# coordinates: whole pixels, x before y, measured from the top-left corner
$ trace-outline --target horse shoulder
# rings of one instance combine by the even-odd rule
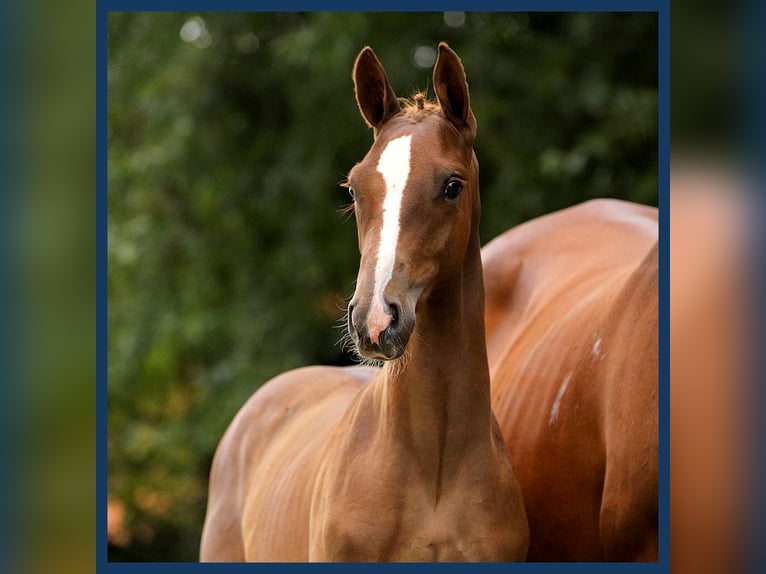
[[[382,386],[371,383],[356,395],[326,441],[320,454],[311,504],[310,527],[310,561],[379,561],[385,559],[384,554],[397,536],[396,522],[401,510],[402,496],[391,496],[392,485],[405,484],[406,469],[397,464],[395,453],[390,452],[380,434],[386,416],[380,411]]]
[[[332,428],[338,423],[349,403],[372,373],[360,368],[307,367],[289,371],[272,379],[255,392],[235,416],[220,442],[215,454],[211,471],[207,515],[202,537],[201,556],[202,560],[305,560],[307,555],[308,513],[318,455]],[[295,531],[295,536],[284,536],[290,530]]]

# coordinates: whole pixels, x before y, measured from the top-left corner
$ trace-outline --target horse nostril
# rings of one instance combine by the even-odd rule
[[[390,304],[392,318],[391,323],[392,325],[397,323],[399,318],[399,310],[398,305],[394,304]]]

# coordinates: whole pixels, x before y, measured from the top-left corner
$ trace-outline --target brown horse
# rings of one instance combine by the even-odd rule
[[[492,403],[521,483],[530,529],[529,561],[624,561],[657,559],[658,431],[657,397],[658,311],[657,209],[614,200],[596,200],[532,220],[505,233],[484,247],[487,340],[492,382]]]
[[[359,111],[374,130],[374,143],[364,159],[352,169],[347,180],[354,199],[361,259],[356,290],[349,306],[348,329],[361,356],[385,361],[384,369],[311,367],[283,373],[257,391],[236,416],[217,449],[211,473],[208,509],[201,542],[202,561],[458,561],[523,561],[528,547],[528,527],[519,486],[499,428],[491,410],[489,373],[484,334],[484,297],[478,224],[480,211],[477,162],[473,150],[476,127],[463,65],[447,44],[441,44],[432,77],[437,104],[426,103],[422,97],[402,107],[372,49],[364,48],[356,60],[353,75]]]

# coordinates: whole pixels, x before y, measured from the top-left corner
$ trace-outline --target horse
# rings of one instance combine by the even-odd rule
[[[612,199],[597,199],[530,220],[502,234],[484,247],[487,352],[490,366],[492,404],[521,483],[530,529],[528,561],[657,561],[658,527],[658,250],[657,209]]]
[[[308,366],[279,375],[257,390],[237,414],[217,447],[211,470],[208,502],[199,555],[205,561],[524,561],[529,541],[527,518],[515,470],[491,407],[490,376],[485,340],[483,275],[479,233],[480,206],[477,159],[472,149],[477,129],[462,61],[447,44],[441,42],[432,75],[436,102],[428,102],[421,93],[411,103],[398,99],[376,54],[368,46],[357,55],[352,74],[359,111],[374,133],[371,149],[347,176],[358,230],[360,262],[355,292],[348,306],[348,331],[361,357],[383,361],[383,368]]]

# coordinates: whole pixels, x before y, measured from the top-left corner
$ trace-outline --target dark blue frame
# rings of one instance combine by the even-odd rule
[[[766,346],[766,303],[762,296],[766,289],[766,192],[766,163],[766,79],[759,58],[766,46],[764,27],[766,23],[766,3],[749,0],[744,10],[745,26],[745,44],[742,50],[745,67],[744,113],[737,118],[745,124],[743,136],[747,155],[746,162],[752,188],[750,198],[752,210],[747,222],[754,230],[749,248],[748,257],[752,266],[747,304],[753,320],[748,329],[751,377],[748,393],[749,407],[746,414],[751,422],[748,449],[751,460],[747,469],[749,482],[748,487],[754,499],[746,520],[748,553],[746,567],[753,572],[763,572],[766,568],[766,548],[763,543],[766,526],[766,494],[763,487],[766,483],[766,421],[762,415],[766,400],[766,387],[763,382],[766,371],[766,354],[761,352]]]
[[[327,2],[323,3],[292,0],[280,2],[248,2],[244,0],[166,0],[161,2],[146,0],[99,0],[97,4],[97,352],[97,542],[96,565],[100,572],[221,572],[232,572],[255,569],[261,572],[289,572],[303,567],[329,572],[338,569],[438,569],[455,571],[467,569],[500,572],[510,569],[527,572],[563,573],[580,572],[628,572],[657,573],[669,571],[669,244],[669,170],[670,166],[669,101],[669,53],[670,43],[669,0],[516,0],[505,2],[473,0],[469,11],[568,11],[653,12],[658,14],[658,77],[659,98],[658,121],[658,171],[660,248],[659,253],[660,282],[659,313],[660,317],[659,346],[659,452],[660,468],[659,485],[659,560],[655,563],[579,563],[461,564],[257,564],[124,563],[108,562],[106,533],[107,481],[107,156],[107,95],[106,88],[107,66],[107,21],[109,12],[137,11],[272,11],[359,10],[360,3]],[[453,0],[408,2],[390,1],[365,1],[363,8],[368,11],[434,11],[466,9],[468,3]]]
[[[3,510],[3,519],[0,524],[0,566],[3,570],[18,568],[21,563],[21,537],[17,529],[17,518],[23,510],[17,495],[20,489],[21,475],[18,462],[21,458],[21,446],[14,440],[22,426],[18,410],[12,407],[23,402],[17,383],[20,379],[22,371],[17,330],[23,326],[17,304],[23,291],[18,280],[19,263],[17,249],[20,224],[18,219],[21,176],[20,148],[15,138],[20,131],[21,123],[16,112],[23,97],[20,89],[24,66],[14,54],[14,49],[20,42],[20,34],[14,24],[20,20],[20,11],[16,3],[6,2],[0,8],[0,66],[4,81],[0,86],[0,125],[4,126],[0,134],[0,315],[3,319],[0,323],[0,371],[3,375],[0,385],[0,408],[6,407],[0,416],[0,458],[3,462],[0,472],[0,506]]]

